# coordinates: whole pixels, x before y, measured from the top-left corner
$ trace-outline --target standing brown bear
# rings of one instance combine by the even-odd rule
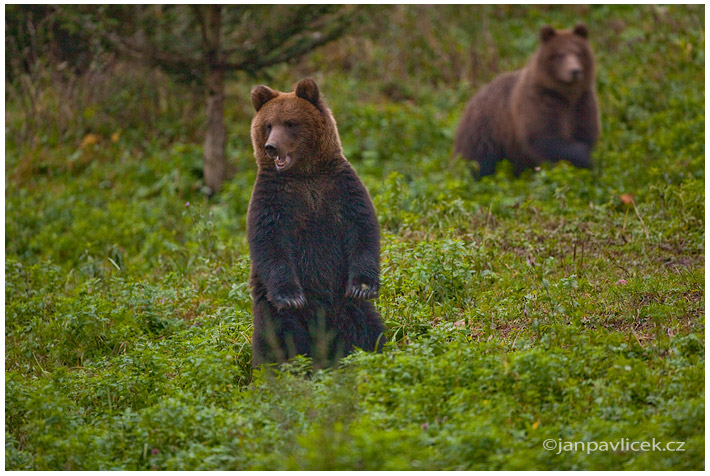
[[[254,316],[252,364],[283,362],[298,354],[311,356],[316,367],[328,366],[355,348],[371,351],[381,348],[385,327],[371,299],[377,298],[379,287],[379,228],[373,204],[367,190],[343,154],[335,121],[314,80],[305,78],[298,83],[294,92],[282,93],[262,85],[252,88],[251,97],[256,114],[252,122],[251,135],[258,171],[249,206],[247,228],[251,260],[251,284]]]
[[[571,31],[556,31],[548,25],[540,30],[540,47],[523,69],[502,75],[481,89],[468,103],[456,134],[454,153],[479,164],[479,176],[494,174],[496,163],[507,157],[513,164],[516,177],[525,169],[538,166],[544,161],[566,160],[577,167],[591,168],[590,152],[599,138],[600,124],[595,86],[594,59],[588,40],[588,28],[580,23]]]

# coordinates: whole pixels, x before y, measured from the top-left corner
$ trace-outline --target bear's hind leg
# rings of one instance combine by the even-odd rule
[[[298,310],[291,310],[279,311],[263,296],[254,300],[253,310],[254,318],[254,325],[252,343],[252,351],[253,355],[252,366],[255,367],[264,363],[279,363],[284,362],[298,354],[310,355],[311,347],[311,334],[300,324],[297,314]]]
[[[351,299],[343,305],[343,314],[347,314],[337,321],[341,326],[339,330],[344,341],[344,349],[348,354],[354,346],[366,351],[380,351],[384,344],[386,328],[379,315],[373,303],[369,301]]]

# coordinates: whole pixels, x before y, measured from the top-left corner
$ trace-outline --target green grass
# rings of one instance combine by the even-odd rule
[[[201,147],[174,122],[170,133],[125,128],[116,143],[107,138],[121,126],[104,119],[101,142],[81,148],[78,140],[16,140],[20,109],[10,101],[6,123],[5,403],[6,469],[355,469],[704,469],[704,160],[704,7],[481,7],[432,9],[400,6],[388,9],[389,27],[376,16],[352,35],[321,50],[300,65],[275,68],[268,85],[286,90],[302,75],[315,75],[336,116],[345,151],[372,194],[382,229],[382,292],[376,303],[389,329],[387,349],[381,354],[353,353],[338,368],[310,373],[308,360],[299,359],[271,375],[250,371],[251,305],[245,215],[255,171],[249,139],[251,79],[231,82],[229,154],[239,171],[215,200],[201,195]],[[503,70],[520,67],[535,47],[537,29],[544,23],[567,28],[582,18],[589,26],[596,55],[603,129],[592,172],[560,164],[515,178],[507,163],[493,176],[474,182],[464,164],[450,160],[453,133],[471,88]],[[543,449],[543,441],[650,441],[685,442],[683,451],[556,452]],[[483,67],[478,74],[453,66],[469,62],[472,50]],[[390,77],[380,68],[392,62]]]

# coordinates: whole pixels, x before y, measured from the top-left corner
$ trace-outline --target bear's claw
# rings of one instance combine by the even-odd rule
[[[351,297],[356,299],[367,300],[374,299],[378,297],[378,287],[374,287],[366,284],[362,282],[359,286],[354,284],[349,286],[346,292],[346,297]]]
[[[287,309],[291,308],[298,309],[303,308],[306,304],[306,300],[305,296],[302,291],[292,295],[280,295],[272,296],[270,300],[275,307],[279,310]]]

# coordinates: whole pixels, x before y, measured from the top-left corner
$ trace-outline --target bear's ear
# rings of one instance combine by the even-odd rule
[[[295,92],[297,97],[304,99],[310,102],[316,106],[318,106],[320,98],[320,94],[318,86],[315,81],[311,78],[304,78],[297,84]]]
[[[548,41],[550,39],[556,35],[554,28],[548,25],[546,25],[541,28],[540,33],[540,38],[543,43]]]
[[[278,96],[278,92],[273,90],[265,85],[259,85],[252,88],[251,94],[251,98],[254,109],[258,112],[265,103]]]
[[[582,23],[576,25],[573,31],[574,34],[586,39],[588,36],[588,29],[586,25]]]

